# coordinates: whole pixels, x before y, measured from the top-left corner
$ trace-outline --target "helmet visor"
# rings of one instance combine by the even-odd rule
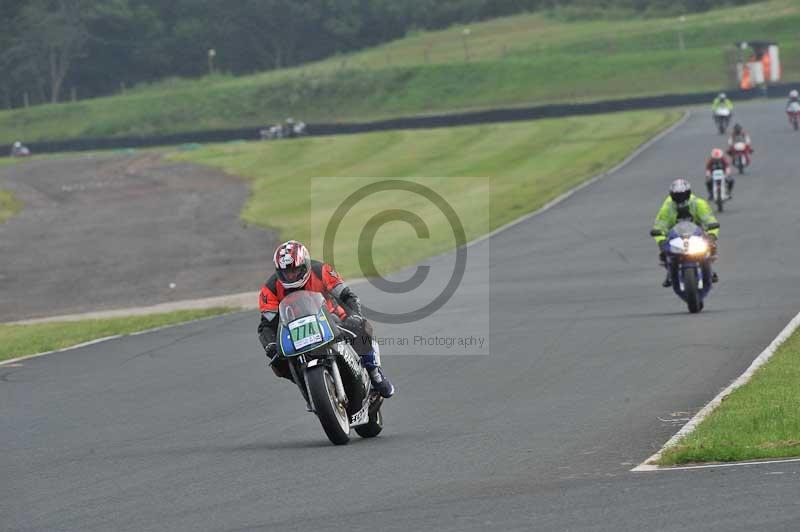
[[[298,281],[302,280],[307,273],[308,269],[306,265],[302,264],[301,266],[297,267],[292,267],[285,269],[278,269],[277,272],[278,277],[281,282],[289,284],[298,282]]]
[[[691,195],[691,191],[686,191],[682,192],[671,192],[671,198],[676,204],[681,205],[688,201]]]

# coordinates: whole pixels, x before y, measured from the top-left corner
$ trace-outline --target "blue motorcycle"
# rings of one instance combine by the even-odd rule
[[[666,266],[668,270],[674,292],[686,303],[691,313],[699,313],[704,307],[703,301],[712,288],[711,247],[706,234],[700,226],[688,221],[681,221],[672,228],[666,236],[664,249],[666,256]],[[664,236],[663,232],[655,229],[651,231],[651,236]],[[707,230],[715,229],[719,227],[718,223],[708,224]]]

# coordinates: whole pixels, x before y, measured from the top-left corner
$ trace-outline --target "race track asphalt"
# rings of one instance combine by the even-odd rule
[[[0,367],[0,530],[48,530],[298,530],[790,531],[800,524],[800,464],[790,463],[700,470],[633,473],[629,470],[657,450],[687,419],[740,373],[800,309],[800,250],[793,231],[800,224],[800,172],[796,164],[800,135],[788,131],[779,101],[738,106],[738,117],[753,134],[757,159],[750,175],[739,178],[735,198],[721,217],[719,283],[700,315],[690,316],[673,293],[662,288],[655,247],[647,232],[672,178],[688,175],[698,189],[705,155],[719,141],[703,111],[618,172],[572,196],[560,205],[469,248],[471,256],[490,261],[489,279],[468,272],[465,282],[477,290],[490,290],[489,305],[477,309],[468,303],[471,291],[457,293],[448,308],[415,325],[421,335],[466,334],[489,326],[489,353],[479,356],[396,355],[384,348],[384,362],[399,391],[385,406],[385,431],[378,439],[333,448],[290,384],[277,381],[266,368],[255,335],[257,316],[244,312]],[[357,291],[369,304],[393,306],[393,298],[362,282]],[[431,260],[433,276],[440,271],[451,255]],[[380,334],[391,336],[400,326],[378,325]]]

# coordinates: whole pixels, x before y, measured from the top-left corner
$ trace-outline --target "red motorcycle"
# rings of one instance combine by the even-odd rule
[[[744,169],[750,164],[749,149],[748,145],[745,142],[737,141],[730,147],[729,152],[733,165],[733,166],[737,168],[740,174],[744,174]]]
[[[786,112],[788,116],[789,121],[795,131],[800,129],[800,102],[792,102],[787,108]]]

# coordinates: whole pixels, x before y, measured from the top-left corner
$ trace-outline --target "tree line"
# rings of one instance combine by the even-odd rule
[[[237,75],[286,67],[371,46],[403,36],[413,30],[434,29],[528,11],[566,7],[579,12],[584,7],[595,15],[604,8],[639,13],[685,13],[703,11],[723,4],[743,4],[753,0],[227,0],[0,0],[0,108],[112,94],[138,83],[150,82],[168,77],[200,77],[215,68]]]

